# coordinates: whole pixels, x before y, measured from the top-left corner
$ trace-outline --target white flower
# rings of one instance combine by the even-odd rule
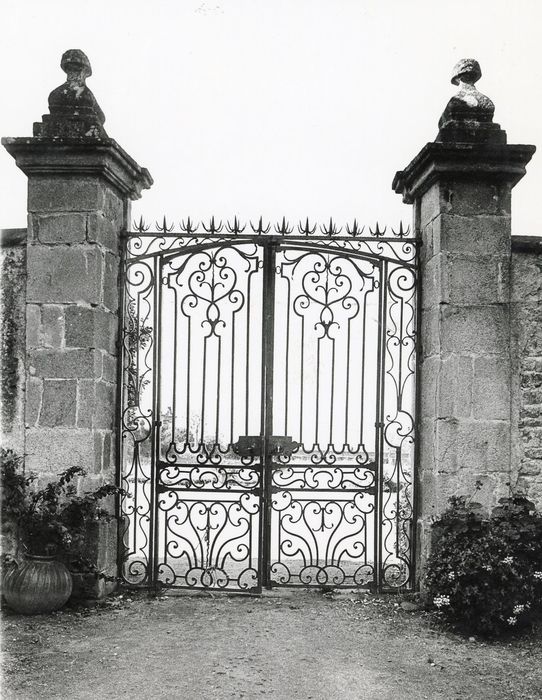
[[[525,605],[521,604],[516,604],[513,609],[513,613],[514,615],[518,615],[524,611],[525,607]]]
[[[448,575],[448,579],[453,581],[456,577],[456,576],[455,572],[449,572]]]
[[[501,563],[510,565],[512,564],[514,560],[513,557],[509,556],[506,556],[501,562]]]
[[[449,596],[440,595],[435,597],[433,602],[436,607],[439,608],[443,607],[451,605],[450,604],[450,600]]]
[[[482,565],[482,568],[487,571],[489,572],[492,571],[492,567],[491,566],[486,564],[487,565]]]
[[[507,623],[512,626],[516,624],[517,620],[517,618],[513,616],[512,616],[507,619]]]
[[[535,571],[533,575],[535,579],[542,580],[542,571]]]

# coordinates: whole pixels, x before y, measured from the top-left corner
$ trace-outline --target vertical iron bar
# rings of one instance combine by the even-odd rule
[[[218,338],[218,346],[217,369],[217,388],[216,411],[215,434],[215,449],[219,450],[218,449],[219,441],[219,430],[220,408],[220,400],[221,378],[222,345],[222,338],[220,335]]]
[[[345,376],[345,405],[344,428],[344,447],[349,448],[348,430],[349,418],[349,392],[350,366],[351,344],[351,318],[348,319],[347,342],[347,350]],[[362,437],[361,434],[359,444],[362,444]]]
[[[288,414],[289,392],[289,369],[290,347],[290,303],[291,289],[290,280],[286,277],[283,278],[286,279],[287,287],[287,299],[286,304],[287,308],[286,327],[286,346],[285,351],[286,355],[285,360],[285,390],[284,425],[284,436],[288,435]]]
[[[304,450],[303,425],[303,410],[304,388],[304,368],[305,328],[304,329],[305,321],[304,315],[301,319],[301,332],[300,355],[300,377],[299,381],[300,385],[299,420],[299,442]]]
[[[376,412],[375,441],[375,475],[377,480],[375,494],[375,511],[374,536],[375,550],[374,554],[375,570],[375,582],[377,591],[381,590],[382,566],[382,494],[384,466],[384,453],[383,446],[384,422],[385,355],[386,347],[385,340],[387,320],[387,265],[386,261],[380,261],[379,267],[380,277],[377,364],[377,383]]]
[[[365,292],[363,301],[362,334],[361,363],[361,384],[360,399],[361,403],[360,410],[360,444],[365,444],[364,437],[364,400],[365,378],[365,366],[366,344],[366,332],[367,310],[367,306],[368,292]],[[376,413],[375,415],[375,421],[376,419]]]
[[[158,487],[158,466],[160,455],[160,429],[161,423],[160,414],[160,340],[162,335],[161,300],[162,268],[162,258],[156,256],[155,260],[154,281],[155,288],[154,299],[154,316],[153,375],[153,406],[151,442],[151,478],[150,501],[149,554],[149,558],[152,574],[151,585],[156,593],[158,592],[158,505],[157,501]]]
[[[273,239],[268,239],[263,249],[264,256],[263,263],[263,289],[262,300],[263,314],[262,319],[263,323],[262,358],[263,367],[262,414],[262,453],[261,458],[263,487],[262,494],[262,525],[263,529],[262,550],[262,584],[271,589],[270,572],[271,540],[271,505],[271,491],[273,463],[269,441],[273,427],[274,331],[275,287],[276,243]]]
[[[126,301],[125,286],[127,282],[126,275],[126,262],[128,254],[128,236],[124,231],[120,240],[120,263],[119,290],[119,313],[116,344],[118,356],[117,369],[117,387],[116,398],[117,402],[115,443],[116,463],[116,482],[119,487],[123,487],[124,467],[124,455],[122,435],[123,416],[126,391],[124,385],[124,381],[126,353],[124,343],[124,325],[126,317],[125,305]],[[122,497],[117,495],[115,499],[115,511],[119,518],[117,529],[117,576],[121,577],[123,573],[125,554],[124,536],[126,531],[127,524],[122,511]]]
[[[414,270],[415,280],[415,299],[413,305],[416,314],[416,318],[413,325],[416,335],[415,351],[416,355],[414,368],[416,372],[414,386],[415,395],[414,400],[414,445],[412,471],[412,479],[413,505],[411,534],[410,563],[411,568],[410,587],[414,589],[417,587],[418,527],[420,480],[419,460],[420,456],[418,416],[421,416],[420,361],[422,356],[421,337],[421,319],[422,297],[423,291],[419,263],[420,247],[416,251],[416,265]]]
[[[245,368],[245,435],[249,435],[249,385],[250,363],[250,315],[251,288],[252,276],[249,275],[248,280],[246,310],[246,340],[245,357],[246,357]],[[262,395],[262,406],[263,404],[263,393]]]
[[[187,364],[186,377],[186,434],[185,441],[186,445],[190,450],[190,405],[191,397],[190,378],[191,356],[191,330],[192,318],[188,316],[187,321],[186,360]],[[177,345],[177,341],[175,338],[174,342],[175,352]]]
[[[169,287],[173,290],[174,303],[173,348],[174,346],[173,361],[173,381],[172,404],[172,418],[171,439],[171,443],[176,444],[176,439],[175,435],[176,431],[177,397],[177,377],[178,355],[176,351],[175,353],[178,334],[178,308],[179,308],[177,296],[177,287]]]
[[[230,433],[228,449],[230,449],[234,442],[234,399],[235,381],[234,383],[235,375],[235,331],[236,315],[235,311],[232,315],[231,353],[230,378]]]

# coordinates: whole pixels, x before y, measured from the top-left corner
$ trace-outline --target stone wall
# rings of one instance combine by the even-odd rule
[[[1,276],[0,295],[1,359],[1,445],[6,449],[11,449],[19,455],[24,455],[25,347],[26,244],[26,231],[21,229],[2,230],[0,253]]]
[[[511,324],[513,368],[513,425],[512,436],[513,462],[512,485],[515,490],[528,496],[542,509],[542,238],[528,237],[523,238],[515,237],[512,241],[512,285]]]

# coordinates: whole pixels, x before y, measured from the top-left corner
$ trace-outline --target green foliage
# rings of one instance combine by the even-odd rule
[[[532,503],[522,496],[501,499],[489,517],[485,517],[480,505],[468,502],[464,497],[452,497],[448,508],[433,525],[432,551],[426,566],[425,578],[427,590],[432,604],[444,619],[458,624],[466,630],[490,636],[495,636],[529,623],[537,613],[542,612],[542,515],[536,512]]]
[[[47,484],[41,488],[34,488],[37,477],[33,474],[25,475],[22,471],[21,460],[12,451],[1,448],[0,453],[1,482],[2,488],[1,503],[2,528],[12,529],[28,554],[52,554],[65,561],[72,571],[101,575],[94,564],[85,554],[92,531],[100,522],[107,523],[117,518],[103,505],[104,499],[123,494],[123,490],[111,484],[103,485],[93,491],[78,495],[75,480],[86,475],[85,470],[78,466],[71,467],[59,474],[58,479]]]

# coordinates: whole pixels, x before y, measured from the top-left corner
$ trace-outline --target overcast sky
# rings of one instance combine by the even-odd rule
[[[542,3],[538,0],[408,0],[95,0],[85,3],[61,0],[3,0],[0,9],[3,30],[0,45],[1,87],[0,133],[6,136],[27,136],[46,110],[48,93],[64,81],[59,58],[67,48],[81,48],[89,57],[94,72],[88,83],[105,113],[107,133],[154,176],[155,184],[133,207],[134,216],[179,218],[191,217],[278,217],[347,220],[394,225],[411,220],[411,211],[390,188],[395,171],[406,166],[425,143],[436,138],[438,118],[455,89],[450,83],[451,70],[458,59],[471,56],[480,60],[483,76],[477,87],[496,103],[495,121],[508,131],[509,142],[542,145]],[[514,234],[542,234],[542,153],[537,153],[514,194]],[[0,228],[25,226],[26,179],[3,148],[0,157]]]

